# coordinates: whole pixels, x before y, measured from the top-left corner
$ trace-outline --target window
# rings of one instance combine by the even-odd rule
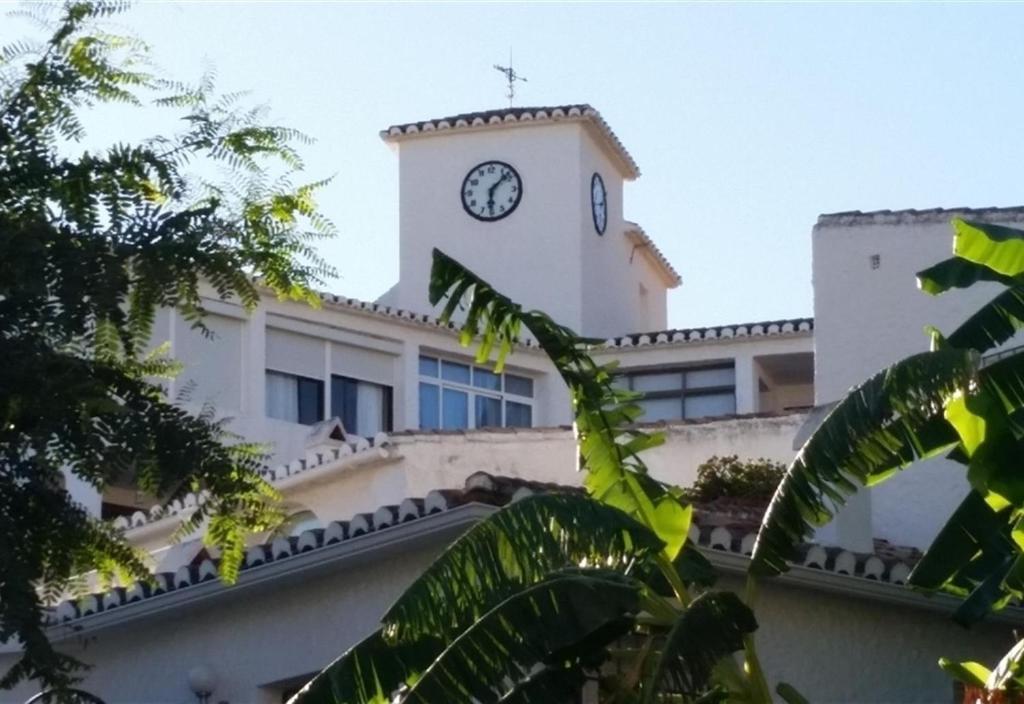
[[[370,438],[378,432],[391,432],[393,422],[393,396],[391,387],[342,376],[331,376],[331,416],[340,418],[346,431]]]
[[[670,420],[728,415],[735,413],[735,371],[732,363],[709,366],[641,371],[624,374],[621,378],[623,387],[642,393],[642,397],[638,402],[645,412],[641,420],[646,421]]]
[[[324,396],[324,386],[321,380],[267,370],[266,375],[266,413],[268,417],[290,422],[311,425],[323,420]]]
[[[421,355],[419,362],[420,376],[419,391],[420,429],[450,429],[496,427],[532,427],[533,379],[513,374],[497,374],[490,370],[468,364]]]

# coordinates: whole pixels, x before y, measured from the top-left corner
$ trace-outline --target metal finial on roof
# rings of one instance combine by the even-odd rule
[[[492,67],[505,75],[508,86],[508,91],[506,96],[509,100],[509,107],[513,106],[515,94],[515,81],[528,82],[526,78],[517,74],[513,67],[512,60],[512,53],[510,47],[509,64],[507,67],[496,64]]]

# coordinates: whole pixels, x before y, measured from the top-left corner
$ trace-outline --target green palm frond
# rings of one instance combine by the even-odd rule
[[[381,631],[377,630],[348,650],[326,667],[289,700],[288,704],[390,704],[397,693],[413,683],[445,648],[441,640],[425,637],[408,644],[392,645],[385,642]]]
[[[1014,278],[1024,274],[1024,231],[1013,228],[992,224],[968,221],[956,217],[952,222],[954,233],[953,254],[957,257],[985,266],[996,274],[1006,277]]]
[[[498,511],[476,525],[454,543],[413,583],[384,616],[385,634],[393,642],[405,642],[430,634],[442,637],[452,637],[510,595],[529,585],[540,582],[553,572],[567,568],[592,567],[625,572],[660,551],[664,545],[648,529],[622,512],[578,494],[549,494],[525,498]]]
[[[916,273],[918,286],[923,291],[932,295],[937,295],[953,289],[968,288],[976,283],[981,282],[1001,283],[1007,286],[1011,286],[1020,283],[1016,278],[1003,275],[986,266],[960,257],[954,256]]]
[[[599,365],[590,355],[591,346],[600,341],[581,338],[540,311],[526,311],[454,259],[434,249],[429,299],[434,306],[447,298],[439,318],[447,323],[465,305],[465,319],[461,326],[461,341],[466,346],[478,337],[477,362],[488,361],[495,350],[499,370],[525,327],[548,356],[569,388],[575,416],[575,428],[583,465],[587,472],[584,484],[595,498],[625,511],[652,529],[665,543],[665,553],[668,560],[674,559],[685,543],[692,512],[679,501],[679,494],[651,479],[639,453],[663,443],[663,434],[643,432],[633,426],[643,412],[635,402],[636,395],[613,385],[615,364]]]
[[[558,574],[543,582],[525,588],[501,602],[458,635],[411,687],[403,702],[429,704],[440,702],[496,702],[513,691],[517,684],[528,682],[539,666],[560,665],[576,670],[598,666],[608,645],[628,631],[641,608],[643,587],[639,582],[614,572],[584,570],[568,574]],[[558,701],[547,697],[538,701]]]
[[[703,594],[695,599],[678,617],[657,653],[657,662],[641,696],[640,704],[649,704],[660,701],[664,694],[690,703],[707,694],[711,686],[712,673],[721,660],[744,648],[744,639],[758,628],[758,624],[751,609],[734,593],[717,591]]]
[[[795,557],[796,547],[818,527],[830,521],[835,512],[858,487],[876,484],[914,461],[933,456],[958,444],[959,437],[942,415],[947,399],[968,385],[977,373],[978,353],[948,348],[911,356],[873,376],[849,392],[808,439],[788,469],[765,514],[752,555],[751,573],[757,576],[775,575],[788,570],[787,562]]]

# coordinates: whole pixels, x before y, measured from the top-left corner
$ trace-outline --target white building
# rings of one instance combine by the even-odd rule
[[[957,299],[932,299],[914,290],[914,272],[948,255],[953,214],[1007,224],[1024,220],[1024,208],[823,215],[814,230],[814,317],[666,331],[666,292],[681,279],[640,226],[625,219],[622,184],[640,176],[636,163],[595,109],[585,105],[497,110],[390,127],[381,137],[398,152],[401,280],[375,304],[324,294],[320,309],[267,297],[253,314],[230,302],[207,300],[212,341],[195,332],[171,310],[158,317],[156,339],[169,341],[186,368],[170,389],[187,405],[214,404],[241,435],[273,444],[274,459],[267,471],[291,512],[290,537],[256,536],[237,587],[216,583],[214,559],[195,536],[174,544],[170,535],[200,497],[189,496],[163,508],[130,487],[70,489],[95,514],[117,520],[133,543],[153,553],[159,587],[135,585],[62,603],[52,635],[63,647],[93,664],[84,687],[112,702],[190,702],[186,673],[202,663],[220,679],[211,701],[273,703],[374,627],[383,610],[450,539],[534,481],[578,484],[567,391],[542,353],[528,345],[515,350],[501,376],[475,363],[452,329],[437,324],[426,300],[431,250],[436,247],[457,258],[508,295],[606,343],[597,355],[619,361],[627,384],[644,395],[648,421],[662,422],[669,441],[647,457],[657,478],[689,485],[699,464],[715,454],[791,460],[795,439],[812,405],[828,403],[880,367],[927,345],[923,324],[953,325],[989,292],[979,289]],[[994,660],[1009,644],[1009,629],[998,620],[966,634],[948,622],[949,600],[922,598],[901,586],[911,564],[967,490],[962,473],[939,462],[859,497],[806,551],[805,565],[767,587],[758,611],[761,648],[769,676],[792,683],[813,701],[951,701],[953,688],[934,663],[939,656]],[[695,538],[727,576],[743,571],[754,525],[735,516],[705,514]],[[0,693],[0,702],[24,702],[32,688]],[[0,670],[16,655],[0,648]],[[1019,621],[1013,609],[1000,618]]]

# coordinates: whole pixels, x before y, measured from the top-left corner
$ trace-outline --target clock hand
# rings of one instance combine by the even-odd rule
[[[494,192],[500,184],[509,178],[508,172],[504,172],[500,178],[493,184],[489,187],[488,192],[489,199],[487,203],[490,213],[493,214],[495,202],[494,199]]]

